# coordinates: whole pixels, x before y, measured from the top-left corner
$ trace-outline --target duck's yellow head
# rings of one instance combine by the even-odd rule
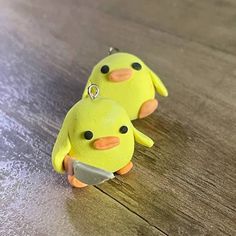
[[[119,52],[108,56],[103,59],[94,67],[90,78],[95,82],[99,82],[98,79],[103,79],[104,81],[116,83],[121,82],[127,81],[133,79],[133,78],[144,77],[149,73],[149,71],[145,64],[137,57],[131,54]]]
[[[86,164],[109,171],[114,172],[126,165],[132,157],[134,149],[134,137],[139,143],[152,147],[153,141],[149,138],[135,129],[132,124],[125,110],[117,103],[109,99],[101,98],[97,98],[93,100],[88,97],[86,97],[74,105],[67,114],[54,146],[52,154],[52,161],[54,169],[59,172],[63,172],[63,163],[64,157],[68,154]]]
[[[134,55],[127,53],[119,52],[110,55],[106,57],[97,63],[94,68],[89,78],[89,83],[94,83],[100,86],[104,90],[112,88],[113,84],[120,84],[122,87],[122,89],[131,87],[136,88],[140,87],[144,90],[150,90],[151,93],[155,87],[158,93],[163,96],[167,96],[168,94],[167,90],[162,82],[159,78],[141,59]]]

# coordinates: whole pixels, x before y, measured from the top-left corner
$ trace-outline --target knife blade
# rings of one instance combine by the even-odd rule
[[[74,160],[73,163],[73,168],[75,177],[82,182],[89,185],[96,185],[104,182],[115,177],[113,173],[99,168],[97,168],[81,162],[77,160]]]

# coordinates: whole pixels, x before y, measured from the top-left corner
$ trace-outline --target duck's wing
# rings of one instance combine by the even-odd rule
[[[167,89],[159,77],[151,70],[150,69],[151,78],[154,86],[157,92],[162,96],[167,97],[168,95],[168,91]]]
[[[136,142],[147,147],[152,147],[154,143],[152,139],[147,136],[135,128],[133,126],[133,131],[135,140]]]

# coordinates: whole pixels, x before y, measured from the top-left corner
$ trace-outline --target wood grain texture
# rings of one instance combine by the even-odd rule
[[[1,133],[0,146],[0,205],[0,235],[7,235],[235,235],[236,170],[236,57],[235,53],[236,39],[235,16],[236,6],[234,1],[160,1],[108,1],[90,1],[60,0],[44,1],[16,0],[12,1],[0,0],[0,129]],[[62,121],[69,108],[80,98],[88,76],[94,64],[105,56],[110,45],[135,54],[144,60],[162,78],[169,89],[169,97],[165,99],[159,98],[160,104],[159,110],[144,120],[135,121],[134,125],[155,140],[155,145],[151,150],[137,145],[134,157],[134,170],[126,176],[120,177],[101,185],[80,190],[70,188],[64,177],[53,172],[50,159],[51,150]]]

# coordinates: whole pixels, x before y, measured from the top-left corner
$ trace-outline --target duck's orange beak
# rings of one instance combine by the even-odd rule
[[[132,69],[128,68],[125,68],[121,69],[115,70],[110,73],[108,77],[109,80],[113,82],[121,82],[127,80],[131,78],[133,72]]]
[[[108,137],[103,137],[96,139],[93,143],[93,147],[98,150],[103,150],[110,149],[114,147],[119,145],[120,143],[120,139],[118,137],[110,136]]]

